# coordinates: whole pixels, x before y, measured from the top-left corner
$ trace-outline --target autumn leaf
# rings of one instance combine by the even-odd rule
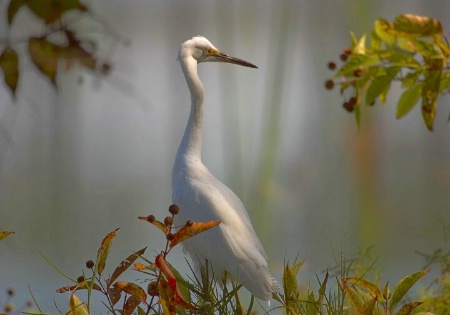
[[[211,221],[207,222],[192,222],[189,224],[187,224],[175,233],[173,238],[170,242],[170,248],[172,248],[178,244],[179,243],[185,240],[198,234],[208,230],[220,224],[220,221]]]
[[[101,275],[104,270],[106,261],[112,242],[112,241],[116,236],[116,232],[120,229],[118,228],[108,234],[102,241],[101,245],[98,251],[95,265],[96,267],[96,271],[98,275]]]
[[[138,298],[132,295],[128,297],[125,303],[124,309],[123,310],[122,315],[129,315],[133,314],[133,313],[136,308],[141,302],[142,301]]]
[[[145,253],[145,251],[147,247],[144,248],[134,253],[129,256],[119,264],[119,266],[115,269],[113,273],[107,282],[107,287],[108,287],[125,271],[133,264],[135,260]]]
[[[4,50],[0,56],[0,68],[3,70],[5,82],[10,89],[14,96],[16,90],[19,77],[19,60],[18,55],[16,51],[8,47]]]
[[[144,289],[139,286],[138,285],[131,282],[119,281],[113,284],[113,286],[115,290],[117,290],[125,292],[137,298],[142,301],[146,301],[147,295],[144,290]]]
[[[15,232],[9,231],[0,231],[0,240],[4,239],[5,238],[11,234],[15,234]]]
[[[56,76],[58,68],[58,63],[59,51],[60,47],[48,41],[42,37],[37,38],[35,37],[31,37],[28,42],[28,48],[31,59],[36,66],[41,72],[43,74],[49,78],[54,85],[56,85]]]
[[[403,14],[396,17],[393,26],[396,31],[400,32],[404,36],[413,36],[415,37],[426,36],[443,35],[443,29],[441,24],[438,20],[428,17],[409,14]]]
[[[69,286],[65,286],[60,288],[55,291],[58,293],[62,293],[69,292],[77,290],[87,289],[89,287],[93,287],[91,288],[98,291],[102,291],[100,287],[100,286],[95,283],[92,283],[92,281],[83,281],[73,285]]]
[[[45,23],[48,24],[53,23],[61,19],[61,16],[66,12],[70,10],[74,10],[87,11],[87,7],[78,0],[27,0],[26,4],[34,14],[44,20]]]

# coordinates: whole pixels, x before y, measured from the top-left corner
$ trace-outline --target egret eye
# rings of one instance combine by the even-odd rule
[[[209,48],[207,49],[206,50],[206,55],[208,55],[209,56],[214,54],[215,53],[214,49],[210,48]]]

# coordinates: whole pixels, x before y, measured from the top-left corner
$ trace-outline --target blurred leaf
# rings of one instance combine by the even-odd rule
[[[8,24],[11,25],[16,14],[19,10],[26,2],[28,0],[10,0],[8,7],[7,17],[8,21]]]
[[[363,312],[363,308],[365,303],[363,299],[356,289],[352,286],[349,286],[346,280],[347,279],[342,279],[342,284],[346,294],[350,301],[353,307],[356,314],[360,314]]]
[[[435,118],[435,113],[437,105],[437,100],[439,93],[440,81],[442,70],[431,70],[427,72],[424,81],[424,86],[422,90],[422,115],[424,119],[426,126],[432,132]],[[440,64],[442,65],[442,61],[438,59],[433,59],[429,61],[431,65]]]
[[[416,308],[422,304],[424,303],[422,302],[410,302],[412,303],[408,303],[402,306],[398,312],[397,311],[396,315],[410,315],[413,311]]]
[[[38,38],[34,37],[31,37],[28,42],[28,48],[31,58],[33,62],[41,72],[43,74],[49,78],[54,85],[56,85],[56,75],[58,67],[58,53],[60,47],[48,41],[42,37]]]
[[[366,53],[366,35],[364,35],[358,40],[354,34],[355,33],[351,32],[352,44],[352,48],[351,50],[352,54],[361,55],[365,55]]]
[[[89,69],[94,70],[98,61],[95,58],[91,53],[87,51],[81,46],[82,44],[75,36],[74,32],[65,29],[65,33],[68,40],[68,45],[64,47],[61,47],[60,51],[60,55],[59,57],[64,59],[65,63],[66,69],[70,69],[74,64],[79,63]]]
[[[370,315],[374,314],[374,310],[378,299],[377,298],[376,296],[365,303],[364,304],[362,308],[361,313],[363,315]]]
[[[116,232],[120,229],[118,228],[108,234],[102,241],[101,245],[98,251],[97,255],[96,264],[95,262],[96,273],[100,276],[104,270],[105,266],[106,260],[108,256],[112,242],[112,241],[116,236]]]
[[[192,222],[192,224],[184,226],[175,233],[173,238],[170,242],[170,248],[172,248],[178,244],[179,243],[185,240],[198,234],[208,230],[220,224],[220,221],[211,221],[207,222]]]
[[[397,38],[396,34],[393,30],[393,28],[392,24],[381,18],[375,20],[374,32],[375,32],[380,40],[384,42],[387,46],[391,47],[395,45],[396,43],[396,38]]]
[[[125,271],[133,264],[135,260],[145,253],[145,251],[147,247],[144,248],[134,253],[129,256],[119,264],[119,266],[115,269],[113,273],[107,282],[107,287],[108,287]]]
[[[123,315],[129,315],[133,314],[133,313],[136,308],[141,302],[141,300],[134,296],[131,296],[126,300],[125,305],[122,314]]]
[[[0,241],[2,240],[11,234],[15,234],[15,232],[9,231],[0,231]]]
[[[370,41],[370,45],[372,50],[377,51],[381,49],[382,47],[382,41],[381,39],[374,30],[372,30],[371,35]]]
[[[427,273],[431,270],[430,269],[426,269],[421,271],[407,276],[400,280],[395,287],[392,293],[392,296],[390,300],[389,307],[389,311],[392,312],[403,297],[416,282]]]
[[[381,59],[376,55],[372,54],[370,55],[358,55],[354,56],[352,55],[347,63],[342,66],[339,70],[336,75],[336,77],[347,76],[353,76],[355,70],[361,69],[374,64],[381,62]]]
[[[72,293],[70,298],[69,307],[69,314],[72,315],[89,315],[89,313],[84,303],[80,301],[80,299],[73,293]]]
[[[422,94],[423,84],[417,84],[404,91],[399,100],[396,111],[396,116],[398,119],[403,117],[405,115],[415,106],[419,99]]]
[[[147,297],[147,295],[144,289],[139,286],[138,285],[131,282],[117,281],[119,282],[114,283],[113,287],[117,290],[125,292],[141,300],[141,301],[145,301]]]
[[[418,53],[424,57],[433,58],[444,58],[443,52],[438,45],[423,40],[412,38],[408,38],[398,37],[398,45],[400,48],[412,53]]]
[[[403,77],[401,81],[402,81],[402,83],[401,87],[404,88],[409,88],[415,84],[421,74],[419,71],[413,71],[415,72],[410,72]]]
[[[6,48],[0,56],[0,68],[3,70],[5,82],[10,89],[14,96],[16,90],[19,77],[19,59],[16,51],[10,48]]]
[[[393,66],[393,67],[386,68],[386,75],[377,77],[375,78],[367,89],[365,103],[370,104],[376,100],[378,97],[382,103],[385,103],[385,99],[390,87],[392,81],[400,69],[400,67]]]
[[[70,10],[74,10],[87,11],[87,7],[78,0],[27,0],[26,4],[34,14],[44,20],[45,23],[48,24],[58,21],[64,13]]]
[[[179,307],[183,308],[187,310],[193,310],[191,311],[197,310],[197,308],[184,300],[184,299],[180,294],[178,290],[173,288],[164,278],[161,278],[159,284],[160,302],[163,302],[162,306],[164,306],[169,313],[166,314],[175,314],[176,308]]]
[[[403,36],[410,36],[419,37],[426,36],[443,35],[443,29],[441,24],[438,20],[428,17],[409,14],[403,14],[396,17],[394,21],[393,26],[396,31],[401,32]]]
[[[358,286],[363,288],[367,290],[372,297],[382,298],[382,294],[377,285],[369,281],[362,278],[351,277],[344,279],[348,282],[351,282]]]

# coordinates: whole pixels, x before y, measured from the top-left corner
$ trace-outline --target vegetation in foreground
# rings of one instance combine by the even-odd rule
[[[105,314],[257,314],[253,310],[255,299],[251,297],[249,305],[244,307],[239,296],[240,285],[230,284],[221,288],[211,275],[212,270],[207,267],[202,277],[185,278],[168,263],[168,255],[173,248],[185,240],[220,224],[218,221],[204,222],[196,222],[188,221],[184,226],[173,228],[173,218],[181,210],[175,205],[170,205],[169,215],[159,222],[153,215],[138,218],[157,227],[164,235],[167,241],[164,249],[155,257],[151,259],[145,257],[146,247],[136,251],[123,260],[112,272],[109,276],[105,278],[106,263],[113,241],[117,234],[118,228],[111,232],[102,239],[95,261],[88,260],[81,276],[75,279],[59,270],[47,257],[43,256],[70,284],[57,289],[58,293],[70,292],[70,300],[67,311],[60,311],[61,314],[91,314],[92,294],[98,295],[103,302]],[[285,263],[282,279],[282,291],[273,294],[274,307],[263,312],[267,314],[283,312],[290,315],[302,314],[307,315],[334,314],[393,314],[397,315],[420,314],[450,314],[450,253],[438,250],[431,254],[421,254],[428,261],[425,269],[406,276],[395,285],[387,283],[380,284],[378,280],[368,279],[373,264],[366,266],[367,252],[352,261],[340,261],[336,269],[338,274],[332,275],[328,272],[321,278],[317,276],[318,290],[313,289],[310,285],[306,289],[296,281],[303,262]],[[413,298],[411,291],[412,286],[430,271],[430,265],[438,265],[441,271],[435,280],[417,297]],[[13,290],[9,288],[6,303],[0,305],[2,314],[10,314],[18,312],[9,300],[14,295]],[[120,281],[120,277],[130,269],[143,274],[141,280],[133,282]],[[28,314],[45,314],[30,292],[38,311],[22,312]],[[75,292],[83,290],[87,292],[87,299],[82,301]],[[0,235],[0,241],[13,232],[3,231]],[[26,307],[31,308],[33,302],[27,302]]]

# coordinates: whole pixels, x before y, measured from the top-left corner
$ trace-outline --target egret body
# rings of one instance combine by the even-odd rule
[[[198,270],[204,267],[206,259],[216,278],[232,280],[243,285],[256,297],[262,300],[270,300],[273,292],[278,290],[279,286],[268,270],[267,257],[261,243],[254,230],[247,212],[240,199],[226,186],[214,177],[202,162],[201,157],[204,89],[197,73],[197,64],[204,62],[225,62],[253,68],[258,68],[249,62],[222,53],[203,37],[197,36],[183,43],[180,48],[178,58],[191,95],[191,110],[183,138],[177,152],[172,177],[173,202],[180,207],[180,212],[175,218],[177,225],[182,225],[188,220],[201,222],[217,220],[221,222],[218,226],[184,241],[184,247],[191,256]]]

